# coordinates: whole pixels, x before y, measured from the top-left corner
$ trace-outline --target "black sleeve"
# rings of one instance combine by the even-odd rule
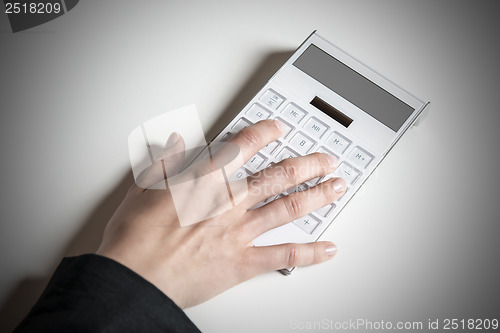
[[[117,262],[102,256],[91,254],[87,254],[76,257],[64,258],[59,265],[40,298],[23,321],[19,325],[14,332],[195,332],[200,332],[179,307],[156,287],[131,270]]]

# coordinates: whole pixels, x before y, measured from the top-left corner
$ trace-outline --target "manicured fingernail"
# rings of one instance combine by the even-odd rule
[[[338,193],[339,193],[343,192],[346,188],[346,184],[345,180],[341,178],[337,178],[332,181],[334,191]]]
[[[276,126],[280,131],[282,134],[285,130],[285,125],[280,121],[275,119],[274,122],[274,123]]]
[[[325,252],[327,256],[331,256],[335,255],[337,251],[337,247],[333,244],[332,244],[328,246],[327,247],[325,251]]]
[[[338,160],[335,156],[331,155],[327,155],[327,158],[329,162],[330,166],[332,169],[336,169],[338,165]]]
[[[166,143],[166,148],[172,147],[173,146],[177,143],[180,137],[178,133],[174,132],[168,137],[168,139]]]

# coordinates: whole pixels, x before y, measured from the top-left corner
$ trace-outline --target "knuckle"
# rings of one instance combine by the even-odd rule
[[[294,193],[289,195],[284,198],[283,203],[285,207],[285,209],[288,215],[293,217],[298,216],[300,215],[302,210],[303,204],[301,197],[297,194]]]

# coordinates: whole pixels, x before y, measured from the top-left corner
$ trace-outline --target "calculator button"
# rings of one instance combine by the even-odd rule
[[[315,145],[317,143],[302,133],[298,131],[290,141],[291,146],[293,146],[300,154],[304,155],[307,154]]]
[[[258,153],[252,157],[246,164],[249,168],[255,171],[261,170],[259,168],[261,167],[266,160],[261,154]]]
[[[275,119],[279,121],[284,125],[284,129],[285,128],[283,133],[282,138],[286,138],[293,130],[294,128],[288,123],[282,119],[281,118],[277,118]]]
[[[328,217],[332,212],[336,206],[334,205],[336,204],[328,204],[330,205],[326,205],[316,210],[315,213],[323,217]]]
[[[301,108],[290,102],[282,112],[283,116],[292,122],[298,124],[306,115],[308,113]]]
[[[232,128],[233,130],[238,131],[242,130],[242,129],[251,125],[252,124],[243,118],[240,118]]]
[[[340,154],[343,154],[346,149],[347,149],[352,142],[337,132],[334,132],[329,138],[326,143],[330,149],[331,148],[334,151]]]
[[[311,117],[306,123],[304,126],[304,130],[311,134],[315,137],[317,138],[321,138],[326,132],[329,128],[328,126],[316,118],[315,117]]]
[[[243,179],[247,177],[249,173],[248,172],[246,169],[242,168],[241,168],[237,170],[230,178],[231,181],[235,181]]]
[[[294,223],[294,224],[302,229],[308,233],[311,234],[318,225],[320,222],[319,220],[311,215],[307,215],[303,217],[292,222]]]
[[[342,178],[346,180],[346,182],[350,184],[354,184],[361,174],[360,172],[348,164],[344,162],[339,165],[339,166],[335,172],[335,174]]]
[[[272,153],[276,151],[276,149],[282,144],[278,141],[274,141],[265,146],[262,150],[263,151],[270,155],[272,155]]]
[[[247,110],[246,114],[247,118],[253,122],[257,122],[261,120],[267,119],[271,116],[271,112],[268,111],[263,107],[257,104],[254,104]]]
[[[337,159],[338,160],[339,160],[339,156],[336,155],[338,154],[335,154],[329,150],[324,147],[320,147],[317,152],[321,153],[325,153],[336,157]]]
[[[283,160],[287,158],[291,158],[299,156],[298,155],[298,154],[292,150],[288,148],[285,148],[278,154],[277,159],[278,162]]]
[[[225,133],[221,139],[221,141],[225,142],[229,140],[233,135],[234,134],[230,132],[226,132],[228,133]]]
[[[373,157],[373,155],[372,155],[363,149],[358,146],[356,146],[351,152],[348,156],[348,159],[357,165],[364,168],[372,161]]]
[[[272,90],[268,89],[261,97],[260,100],[266,105],[273,109],[277,109],[283,102],[285,100],[284,97],[283,97]]]

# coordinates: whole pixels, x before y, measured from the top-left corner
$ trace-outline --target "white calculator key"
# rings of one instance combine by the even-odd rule
[[[306,123],[304,126],[304,130],[311,134],[315,137],[317,138],[321,138],[326,132],[329,128],[328,126],[316,118],[315,117],[311,117]]]
[[[240,118],[232,128],[233,130],[238,131],[242,130],[242,129],[251,125],[252,124],[243,118]]]
[[[355,182],[361,174],[360,172],[348,164],[344,162],[342,163],[341,163],[337,169],[334,174],[335,174],[344,179],[347,183],[352,184],[356,183]]]
[[[294,224],[302,229],[308,233],[311,234],[318,225],[320,222],[319,220],[311,215],[307,215],[303,217],[292,222],[294,223]]]
[[[221,141],[225,142],[229,140],[233,135],[234,134],[230,132],[226,132],[228,133],[225,133],[221,139]]]
[[[340,154],[343,154],[346,149],[348,148],[351,143],[351,141],[343,136],[337,132],[334,132],[328,139],[326,143],[330,149],[331,148],[334,151]]]
[[[286,106],[286,107],[282,112],[283,116],[292,122],[297,124],[304,118],[307,113],[306,111],[292,103],[291,103]]]
[[[278,141],[274,141],[265,146],[262,150],[268,154],[270,155],[282,144]]]
[[[257,104],[254,104],[247,110],[246,115],[250,121],[254,122],[258,122],[258,121],[267,119],[271,116],[271,112],[268,111],[263,107]]]
[[[348,156],[348,159],[357,165],[364,168],[372,161],[373,157],[373,155],[372,155],[363,149],[358,146],[356,146],[351,152]]]
[[[266,105],[273,109],[277,109],[283,102],[285,100],[284,97],[283,97],[272,90],[268,89],[261,97],[260,100]]]
[[[338,155],[329,150],[324,147],[320,147],[317,152],[324,153],[334,156],[339,160],[339,156],[336,156]]]
[[[249,173],[243,168],[241,168],[237,170],[230,178],[231,181],[234,181],[243,179],[247,177]]]
[[[323,217],[328,217],[328,215],[330,215],[336,206],[334,205],[336,204],[328,204],[316,210],[315,213]]]
[[[276,118],[276,120],[280,121],[284,126],[285,127],[284,132],[282,136],[282,138],[286,138],[293,130],[294,128],[288,123],[282,119],[280,118]]]
[[[290,141],[291,146],[297,150],[297,151],[303,155],[307,154],[315,145],[317,143],[302,133],[298,131]]]
[[[258,153],[252,157],[246,164],[249,168],[255,171],[261,170],[259,168],[261,167],[266,160],[261,154]]]
[[[277,159],[278,162],[283,160],[287,158],[297,157],[298,155],[297,153],[290,149],[286,147],[278,154]]]

